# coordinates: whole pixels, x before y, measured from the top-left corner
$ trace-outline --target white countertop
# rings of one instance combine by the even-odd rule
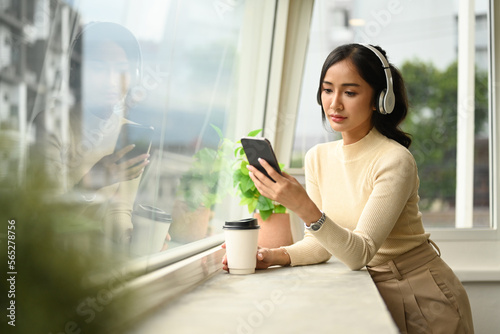
[[[232,275],[222,271],[187,293],[159,308],[131,330],[129,334],[166,333],[221,333],[270,334],[295,333],[399,333],[374,284],[366,270],[352,271],[335,259],[323,264],[297,267],[277,267],[258,271],[254,274],[246,275]]]

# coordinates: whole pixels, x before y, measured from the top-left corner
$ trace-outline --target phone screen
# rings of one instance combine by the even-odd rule
[[[116,152],[127,146],[131,144],[135,144],[135,147],[117,162],[120,163],[130,159],[149,152],[151,144],[154,131],[154,128],[137,124],[123,124],[121,128],[120,132],[115,148],[115,152]]]
[[[265,160],[281,175],[281,170],[278,162],[276,158],[275,154],[269,141],[265,138],[244,137],[241,140],[242,145],[248,160],[251,165],[255,167],[269,178],[274,181],[268,174],[258,161],[258,158],[261,158]]]

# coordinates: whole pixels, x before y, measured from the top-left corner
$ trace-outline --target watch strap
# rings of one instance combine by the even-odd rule
[[[307,226],[307,224],[304,224],[306,229],[308,230],[317,231],[319,230],[326,220],[326,216],[324,212],[320,210],[321,214],[322,214],[320,218],[315,222],[311,223],[310,226]]]

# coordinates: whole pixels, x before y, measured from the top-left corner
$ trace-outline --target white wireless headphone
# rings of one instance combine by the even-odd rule
[[[388,88],[382,90],[378,95],[376,99],[376,108],[379,113],[384,114],[389,114],[393,111],[395,104],[395,97],[393,87],[393,81],[389,63],[382,53],[374,47],[368,44],[359,44],[370,50],[379,58],[382,63],[386,79],[386,87]]]

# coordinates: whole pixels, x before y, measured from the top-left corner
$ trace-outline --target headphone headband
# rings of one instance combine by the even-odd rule
[[[378,111],[382,114],[389,114],[393,111],[395,104],[395,97],[393,87],[393,81],[389,63],[386,58],[381,52],[371,45],[367,44],[360,43],[360,44],[373,52],[379,59],[381,61],[386,79],[386,89],[382,90],[378,97],[376,106]]]

